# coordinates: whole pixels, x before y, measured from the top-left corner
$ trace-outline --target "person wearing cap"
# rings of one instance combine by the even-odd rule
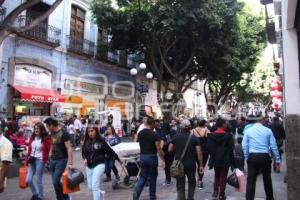
[[[188,141],[189,137],[191,137],[186,150],[185,155],[183,155],[182,163],[184,167],[184,172],[188,179],[188,191],[187,200],[194,200],[194,194],[196,186],[196,164],[198,159],[200,164],[199,171],[200,174],[203,174],[203,167],[202,154],[200,144],[197,138],[193,135],[191,135],[191,124],[189,120],[185,119],[180,123],[181,128],[180,132],[174,138],[169,146],[169,152],[175,151],[175,160],[179,160]],[[185,190],[185,177],[183,178],[177,178],[176,182],[177,190],[177,199],[182,200],[186,199]]]
[[[233,167],[234,161],[234,156],[233,152],[234,148],[234,141],[232,133],[227,132],[228,128],[228,124],[227,124],[226,120],[222,119],[223,118],[218,118],[216,122],[216,130],[208,135],[207,146],[208,151],[210,157],[208,165],[210,169],[214,168],[215,173],[214,182],[214,191],[212,195],[213,199],[225,200],[226,198],[225,193],[227,181],[227,177],[228,173],[230,167]]]
[[[12,161],[13,146],[11,142],[2,134],[2,128],[0,128],[0,161],[1,159],[0,168],[0,193],[4,192],[6,176],[7,176],[9,168],[9,166]]]
[[[260,120],[262,119],[262,114],[252,115],[252,114],[248,116],[248,120],[252,121],[252,124],[245,127],[243,140],[242,144],[245,160],[247,161],[248,169],[247,183],[246,196],[246,200],[254,200],[255,198],[256,180],[259,173],[262,172],[266,196],[266,200],[274,200],[272,183],[271,174],[271,165],[272,161],[270,155],[270,149],[275,157],[276,166],[279,170],[281,161],[277,146],[276,141],[271,129],[264,127]]]

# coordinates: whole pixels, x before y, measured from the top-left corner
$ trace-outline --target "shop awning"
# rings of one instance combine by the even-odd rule
[[[29,87],[19,86],[13,85],[13,89],[14,88],[21,93],[21,99],[22,101],[37,102],[46,102],[50,103],[55,102],[65,102],[65,97],[64,97],[57,92],[53,90],[39,88],[35,88]]]

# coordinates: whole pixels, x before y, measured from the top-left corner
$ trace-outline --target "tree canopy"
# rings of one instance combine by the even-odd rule
[[[165,95],[169,92],[173,93],[172,103],[178,102],[181,93],[185,92],[196,79],[206,79],[209,90],[217,103],[226,97],[227,93],[239,82],[243,73],[250,73],[257,61],[257,56],[263,47],[264,39],[263,28],[259,19],[243,10],[243,5],[235,0],[116,0],[114,5],[111,0],[93,0],[92,9],[96,22],[101,29],[106,30],[111,37],[110,48],[116,50],[125,50],[130,53],[140,55],[150,68],[158,82],[158,93],[162,94],[158,101],[166,100]]]

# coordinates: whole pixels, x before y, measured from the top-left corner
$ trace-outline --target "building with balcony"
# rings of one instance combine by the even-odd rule
[[[278,7],[281,8],[281,12],[279,16],[281,20],[279,26],[282,26],[282,33],[283,61],[284,96],[285,102],[285,113],[286,121],[285,119],[287,138],[286,146],[287,168],[287,178],[288,190],[287,192],[288,200],[298,199],[300,192],[300,182],[299,184],[300,175],[298,171],[300,164],[299,154],[300,150],[300,134],[299,136],[300,128],[300,63],[299,65],[300,52],[299,48],[300,42],[300,0],[289,0],[281,1],[277,0]]]
[[[54,12],[44,21],[30,31],[12,34],[5,39],[0,52],[2,65],[0,76],[1,80],[0,95],[0,116],[9,117],[16,117],[24,115],[37,116],[70,114],[87,115],[98,118],[98,112],[104,110],[107,105],[121,108],[122,115],[131,117],[133,112],[132,105],[133,100],[131,83],[132,79],[129,72],[130,67],[136,66],[132,56],[128,56],[121,51],[113,52],[99,48],[98,41],[98,27],[93,21],[91,12],[89,8],[91,0],[64,0]],[[15,23],[16,27],[28,24],[50,8],[54,0],[44,0],[19,15]],[[22,1],[5,1],[0,11],[0,24],[6,15],[19,5]],[[114,91],[119,91],[117,97]]]

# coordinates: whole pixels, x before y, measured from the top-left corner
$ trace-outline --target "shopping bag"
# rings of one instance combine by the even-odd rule
[[[66,170],[63,174],[62,177],[63,193],[66,194],[73,193],[79,191],[80,191],[80,186],[78,185],[71,189],[70,187],[69,189],[69,184],[68,173],[70,173]]]
[[[240,188],[236,188],[236,191],[239,192],[245,193],[246,191],[246,178],[243,172],[238,169],[236,169],[235,172],[238,179],[239,187]]]
[[[231,186],[237,188],[239,188],[239,184],[238,179],[236,175],[235,170],[227,179],[227,183]]]
[[[25,189],[29,186],[28,185],[26,181],[26,179],[28,171],[28,167],[26,166],[22,166],[21,168],[20,166],[19,173],[19,186],[21,189]]]
[[[84,182],[84,177],[83,173],[79,170],[74,168],[74,169],[69,170],[68,173],[68,186],[71,190],[72,189],[79,185],[79,184]]]

